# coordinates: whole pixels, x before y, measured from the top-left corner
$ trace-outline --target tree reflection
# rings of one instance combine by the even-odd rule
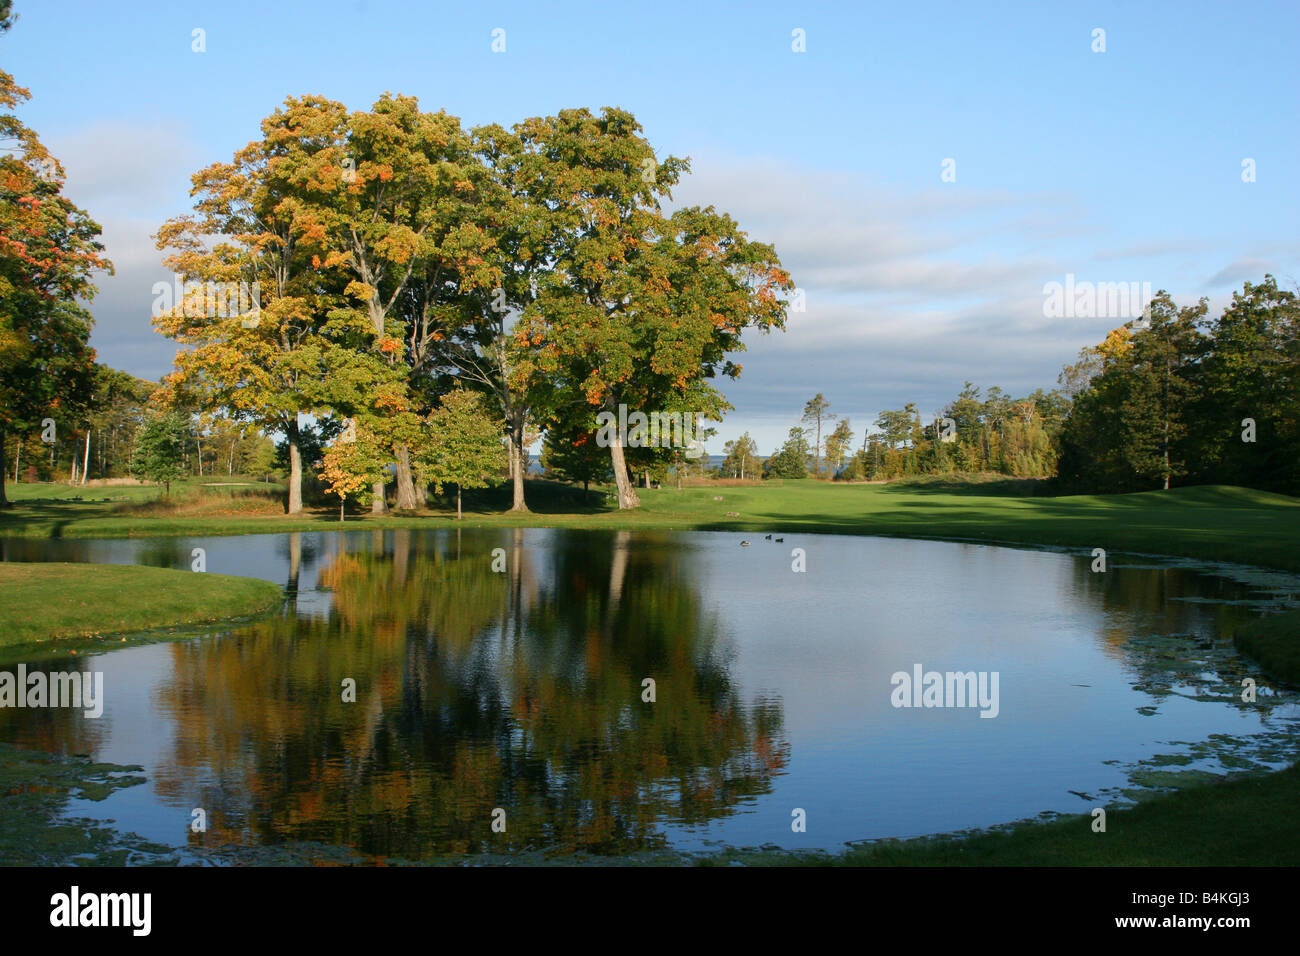
[[[541,849],[609,854],[662,847],[665,822],[698,824],[733,813],[745,801],[766,792],[789,758],[779,702],[744,703],[730,679],[720,623],[700,600],[696,561],[668,538],[571,532],[458,532],[451,534],[392,531],[337,553],[321,571],[320,582],[335,592],[328,618],[284,616],[258,623],[225,639],[173,645],[174,677],[160,692],[159,706],[178,722],[174,750],[156,782],[161,796],[177,805],[206,808],[209,832],[203,844],[314,841],[351,846],[374,856],[403,858]],[[493,809],[506,810],[506,832],[492,832]],[[355,703],[342,702],[343,683],[355,680]],[[493,572],[493,548],[504,549],[505,569]],[[655,702],[642,700],[646,678],[654,680]]]

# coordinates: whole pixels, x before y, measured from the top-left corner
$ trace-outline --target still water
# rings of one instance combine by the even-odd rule
[[[105,712],[96,720],[70,710],[0,710],[0,742],[143,768],[144,781],[99,801],[71,800],[66,810],[191,854],[222,847],[345,850],[364,859],[414,860],[488,854],[619,854],[759,846],[835,850],[849,841],[953,831],[1059,812],[1082,813],[1177,781],[1170,773],[1278,767],[1299,750],[1297,695],[1273,686],[1233,652],[1227,633],[1245,619],[1300,598],[1296,577],[1112,555],[1106,573],[1092,572],[1092,555],[931,541],[787,534],[784,543],[730,533],[440,529],[109,541],[2,541],[3,559],[136,563],[189,569],[193,547],[206,549],[206,571],[260,577],[285,586],[284,609],[258,622],[31,667],[104,672]],[[995,677],[996,707],[899,707],[894,675],[920,670]],[[1259,680],[1258,703],[1240,701],[1243,677]],[[190,830],[196,807],[206,813],[206,833]]]

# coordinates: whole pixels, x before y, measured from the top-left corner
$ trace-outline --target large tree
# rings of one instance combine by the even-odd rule
[[[349,112],[339,103],[315,97],[289,100],[276,117],[286,177],[291,184],[300,216],[312,224],[304,238],[322,267],[338,269],[347,277],[346,291],[370,335],[369,349],[395,371],[406,388],[387,428],[395,459],[398,509],[413,509],[420,503],[412,472],[410,443],[416,436],[415,422],[432,407],[440,390],[436,377],[440,346],[461,317],[460,297],[495,286],[498,274],[488,256],[494,240],[480,224],[487,176],[458,120],[444,112],[423,113],[414,97],[384,95],[370,110]],[[384,511],[384,496],[378,487],[373,502],[374,511]]]
[[[805,404],[801,420],[814,426],[815,437],[813,446],[814,460],[814,476],[821,477],[821,433],[823,418],[829,414],[830,402],[819,392]]]
[[[548,266],[538,278],[538,295],[523,312],[515,330],[517,342],[537,348],[536,364],[552,387],[547,402],[553,409],[585,402],[590,409],[617,415],[621,406],[646,412],[686,408],[716,419],[727,406],[724,397],[705,380],[724,375],[735,378],[742,369],[726,356],[744,348],[740,335],[745,328],[783,328],[786,302],[778,296],[793,287],[771,247],[750,241],[731,218],[711,208],[688,207],[666,217],[660,205],[689,164],[673,156],[659,162],[632,114],[608,107],[597,116],[584,109],[527,121],[517,129],[525,145],[524,178],[530,185],[530,201],[547,209],[549,225],[541,258]],[[615,433],[609,447],[621,509],[639,505],[628,470],[623,435]]]
[[[1271,274],[1258,284],[1246,282],[1221,315],[1207,325],[1203,354],[1195,372],[1196,398],[1189,412],[1189,458],[1196,481],[1235,484],[1295,494],[1300,493],[1300,340],[1300,294],[1280,288]],[[1247,420],[1254,423],[1254,441],[1244,440],[1250,429]]]
[[[369,346],[370,333],[340,270],[341,259],[319,253],[323,225],[316,210],[307,206],[301,197],[304,158],[298,147],[304,138],[331,142],[339,122],[310,99],[293,101],[262,123],[263,137],[240,150],[230,163],[216,163],[194,175],[195,214],[172,219],[158,231],[158,248],[169,251],[164,263],[189,281],[242,283],[255,300],[247,312],[195,306],[192,293],[157,310],[154,322],[162,332],[188,348],[177,354],[177,371],[165,381],[170,391],[208,410],[225,409],[232,416],[284,434],[289,454],[289,514],[301,512],[303,465],[300,446],[300,415],[332,408],[348,415],[382,394],[391,410],[404,404],[389,362]]]
[[[80,303],[91,299],[96,291],[91,277],[98,270],[113,271],[98,240],[100,227],[62,194],[65,170],[43,146],[35,132],[20,121],[15,111],[31,94],[0,69],[0,506],[5,505],[5,434],[41,431],[44,418],[67,427],[84,418],[91,401],[95,375],[94,351],[88,346],[92,317]],[[0,26],[7,28],[11,20],[8,5],[0,10]]]

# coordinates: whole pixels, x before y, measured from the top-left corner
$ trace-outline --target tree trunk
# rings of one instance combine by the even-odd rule
[[[609,446],[611,454],[611,458],[617,489],[619,510],[629,509],[639,507],[640,502],[633,483],[630,478],[626,464],[620,435],[615,431]]]
[[[458,483],[457,488],[457,521],[462,520],[462,506],[461,487]]]
[[[7,500],[5,492],[5,482],[7,475],[7,468],[5,444],[6,436],[4,430],[0,428],[0,507],[7,507],[9,503]],[[17,461],[18,453],[21,449],[21,435],[17,442],[15,468],[15,474],[17,474]]]
[[[400,445],[395,451],[396,467],[396,496],[395,509],[400,510],[414,510],[417,506],[417,501],[411,466],[409,448]]]
[[[381,515],[387,513],[387,506],[385,498],[386,483],[382,480],[372,484],[372,514],[376,514]]]
[[[298,514],[303,510],[302,501],[302,462],[300,444],[300,436],[298,420],[296,413],[286,427],[286,438],[289,454],[290,468],[288,498],[288,514]]]
[[[1163,448],[1164,480],[1163,488],[1167,491],[1170,487],[1170,471],[1169,440],[1168,436],[1169,428],[1169,423],[1167,417],[1164,422]]]
[[[522,416],[517,415],[511,421],[507,437],[509,469],[512,486],[512,505],[509,511],[518,512],[527,512],[524,493],[524,476],[526,469],[525,451],[523,447],[524,425]]]
[[[81,485],[85,485],[88,473],[88,462],[90,453],[91,431],[88,429],[86,437],[86,444],[83,459],[82,476]]]

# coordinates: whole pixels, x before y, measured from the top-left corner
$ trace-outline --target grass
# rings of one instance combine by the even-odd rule
[[[1243,654],[1256,660],[1270,677],[1291,684],[1300,684],[1300,611],[1289,611],[1258,619],[1239,628],[1233,635],[1235,645]]]
[[[146,629],[214,621],[255,614],[269,609],[281,600],[281,590],[270,582],[239,577],[132,565],[0,562],[0,587],[6,598],[0,606],[0,648],[142,631]]]

